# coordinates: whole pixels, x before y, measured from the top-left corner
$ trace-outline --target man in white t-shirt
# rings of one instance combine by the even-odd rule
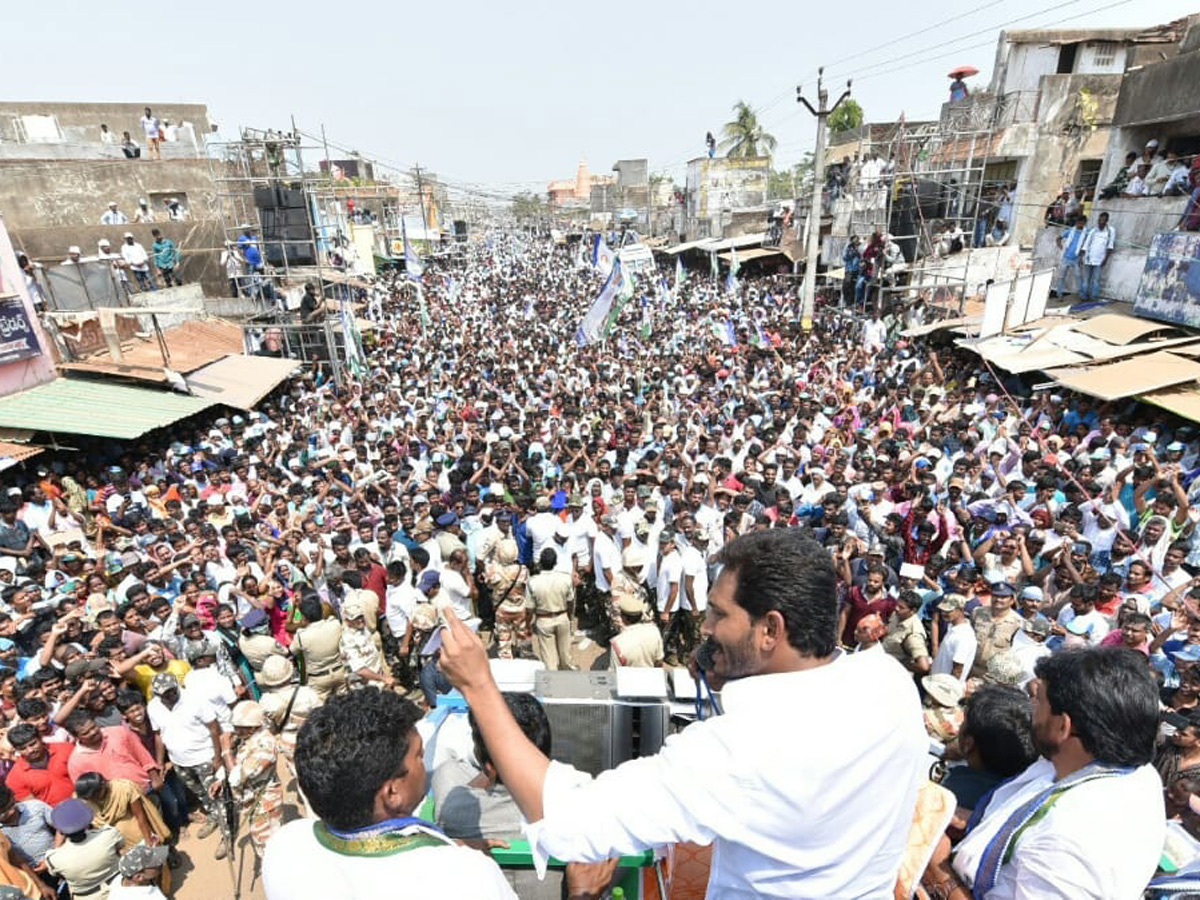
[[[472,602],[476,594],[475,582],[468,570],[467,551],[463,549],[454,551],[444,565],[440,576],[440,588],[436,600],[438,606],[448,605],[453,608],[457,616],[464,621],[472,619],[474,615]]]
[[[948,628],[940,644],[938,653],[932,665],[931,674],[950,674],[965,683],[975,659],[977,647],[977,638],[965,612],[965,599],[960,595],[948,594],[935,607]]]
[[[674,529],[664,528],[659,534],[659,546],[661,555],[657,566],[656,603],[660,618],[666,623],[672,613],[681,608],[685,602],[683,582],[684,565],[683,558],[676,545]]]
[[[147,706],[147,715],[152,726],[160,734],[167,757],[186,787],[200,798],[208,818],[199,835],[205,837],[217,828],[219,809],[208,790],[217,768],[223,764],[230,772],[236,764],[231,750],[222,748],[220,727],[215,709],[201,697],[181,688],[176,677],[168,672],[154,675],[151,686],[153,696]]]
[[[561,523],[560,518],[550,511],[550,501],[548,497],[542,496],[537,498],[536,504],[537,512],[527,520],[526,527],[533,544],[533,559],[537,560],[540,556],[542,549],[551,544],[555,531]]]
[[[153,115],[150,107],[145,107],[143,116],[140,121],[147,143],[147,158],[161,159],[161,124],[159,119]]]

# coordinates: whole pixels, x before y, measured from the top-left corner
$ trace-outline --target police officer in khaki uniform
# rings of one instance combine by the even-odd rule
[[[622,630],[611,641],[611,661],[614,666],[647,667],[658,667],[664,662],[664,650],[661,631],[652,621],[645,621],[646,604],[644,597],[626,593],[614,596],[614,602],[622,620]]]
[[[261,671],[264,661],[269,657],[276,654],[286,654],[287,650],[271,635],[268,615],[265,611],[256,608],[248,611],[241,619],[241,634],[238,640],[238,647],[256,675]]]
[[[904,591],[899,596],[894,610],[887,623],[887,633],[882,640],[883,649],[914,674],[925,675],[930,672],[932,662],[925,629],[917,613],[921,604],[920,596],[914,591]]]
[[[550,670],[563,670],[574,669],[571,647],[571,625],[568,611],[575,595],[571,575],[555,570],[557,551],[550,546],[542,549],[538,562],[540,569],[539,573],[528,580],[526,587],[526,610],[531,619],[531,628],[535,654]]]
[[[317,694],[323,703],[332,694],[342,691],[346,682],[346,672],[340,649],[342,626],[336,618],[324,618],[320,597],[314,592],[303,594],[299,601],[299,608],[305,624],[296,631],[292,647],[292,654],[303,661],[305,681]]]
[[[1015,635],[1022,627],[1025,620],[1015,609],[1016,592],[1014,586],[1006,582],[996,582],[991,585],[991,602],[989,606],[981,606],[975,609],[971,621],[976,634],[978,646],[970,677],[982,678],[986,674],[988,661],[997,654],[1011,649]]]

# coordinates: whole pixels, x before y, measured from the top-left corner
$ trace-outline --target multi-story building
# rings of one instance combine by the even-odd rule
[[[767,214],[767,198],[771,158],[766,156],[748,157],[704,157],[689,160],[686,178],[684,232],[687,240],[725,236],[725,231],[735,223],[751,219],[761,228]]]

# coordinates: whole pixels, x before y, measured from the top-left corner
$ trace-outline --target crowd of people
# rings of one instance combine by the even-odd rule
[[[568,870],[568,882],[604,881],[604,858],[677,840],[720,843],[711,882],[732,896],[890,896],[931,759],[960,812],[924,877],[930,896],[1018,897],[1021,878],[1039,878],[1041,897],[1137,897],[1158,868],[1169,818],[1178,847],[1200,833],[1200,534],[1200,432],[1155,408],[1035,391],[968,354],[902,336],[931,313],[923,302],[853,315],[831,301],[802,332],[798,283],[784,274],[724,279],[683,271],[641,274],[603,341],[576,340],[580,320],[604,281],[575,248],[494,233],[459,260],[429,263],[422,278],[380,278],[361,297],[371,330],[359,373],[340,384],[318,363],[247,411],[206,414],[133,441],[46,454],[6,473],[0,509],[0,710],[8,721],[0,747],[0,877],[34,899],[65,883],[73,896],[168,893],[181,833],[220,831],[219,857],[236,850],[230,808],[266,864],[268,897],[385,896],[377,856],[391,854],[396,877],[460,896],[507,896],[511,888],[475,850],[445,856],[445,837],[489,837],[451,801],[435,824],[409,821],[427,789],[414,724],[454,684],[470,700],[478,750],[433,783],[477,789],[490,803],[504,786],[513,805],[497,820],[545,822],[530,838],[536,853],[593,865]],[[726,714],[688,727],[652,763],[592,788],[546,757],[539,713],[493,690],[484,656],[537,659],[547,667],[688,665],[699,647]],[[283,824],[284,788],[292,771],[326,830]],[[1010,826],[1014,815],[1037,812],[1036,825]]]

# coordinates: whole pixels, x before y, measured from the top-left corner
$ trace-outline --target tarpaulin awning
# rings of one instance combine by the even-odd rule
[[[965,326],[978,326],[982,321],[982,316],[962,316],[958,317],[948,318],[906,329],[901,332],[902,336],[909,337],[922,336],[953,328]]]
[[[130,439],[195,414],[213,405],[213,400],[107,382],[67,378],[60,379],[0,399],[0,428],[7,428]]]
[[[709,242],[709,238],[703,238],[661,249],[660,252],[673,255],[692,249],[697,249]]]
[[[1086,320],[1076,325],[1074,330],[1086,335],[1118,345],[1127,345],[1159,331],[1179,331],[1170,325],[1118,314],[1106,313]]]
[[[208,401],[246,410],[252,409],[260,400],[303,364],[298,360],[235,354],[201,368],[187,376],[187,385],[192,392]]]
[[[784,255],[782,250],[756,247],[738,251],[737,255],[739,263],[742,263],[768,256],[780,255]],[[723,252],[718,254],[718,258],[726,262],[731,262],[732,258],[732,252]]]
[[[1200,422],[1200,389],[1195,386],[1178,386],[1145,394],[1139,397],[1141,401],[1155,405],[1190,421]]]
[[[766,232],[753,234],[749,234],[723,239],[710,239],[703,242],[699,249],[711,252],[718,252],[736,248],[760,246],[766,237]]]
[[[1200,362],[1166,352],[1157,352],[1101,365],[1086,367],[1048,370],[1046,374],[1068,389],[1110,401],[1200,380]]]

